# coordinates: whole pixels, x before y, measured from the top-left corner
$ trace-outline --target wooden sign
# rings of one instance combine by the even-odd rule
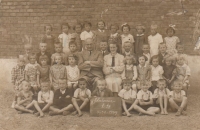
[[[100,117],[107,116],[112,116],[110,117],[117,116],[121,116],[122,112],[121,98],[117,97],[93,97],[92,99],[91,97],[90,104],[90,116]]]

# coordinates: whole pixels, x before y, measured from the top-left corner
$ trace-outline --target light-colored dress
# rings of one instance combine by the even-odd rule
[[[67,67],[66,65],[67,75],[68,85],[74,84],[73,83],[77,85],[78,84],[78,80],[80,75],[80,71],[77,65],[73,67],[69,65]]]
[[[150,53],[151,57],[155,55],[158,55],[159,49],[159,44],[163,42],[162,34],[161,36],[158,32],[156,35],[152,36],[153,35],[148,36],[148,42],[150,46]]]
[[[177,53],[176,46],[176,44],[180,42],[179,38],[177,36],[173,36],[171,37],[165,37],[164,40],[166,44],[167,48],[167,51],[166,52],[171,55],[173,55]]]
[[[51,65],[50,72],[52,79],[53,89],[55,90],[59,89],[58,82],[59,79],[66,79],[67,76],[66,71],[66,67],[63,65],[53,65],[52,67]]]
[[[58,38],[61,43],[62,43],[63,47],[63,51],[64,53],[68,53],[70,51],[69,48],[69,43],[72,37],[71,34],[67,34],[63,33],[59,35]]]

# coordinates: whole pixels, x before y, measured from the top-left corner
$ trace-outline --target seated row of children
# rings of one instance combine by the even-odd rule
[[[18,94],[17,99],[17,103],[14,108],[20,113],[26,112],[34,114],[34,111],[36,116],[43,117],[45,112],[49,110],[49,116],[57,115],[61,114],[65,116],[70,114],[74,115],[78,114],[78,118],[82,116],[82,110],[89,110],[89,102],[92,97],[113,97],[112,92],[106,86],[106,81],[103,79],[99,79],[97,82],[97,89],[91,93],[90,89],[87,89],[88,85],[87,81],[83,78],[79,80],[78,87],[75,91],[67,85],[66,79],[59,79],[58,83],[59,89],[54,92],[51,90],[49,82],[41,82],[41,89],[38,94],[38,100],[33,98],[33,94],[31,90],[30,83],[24,80],[21,85],[22,89]],[[158,87],[153,93],[148,90],[149,84],[144,82],[141,86],[141,90],[137,93],[131,89],[132,84],[131,80],[125,79],[122,84],[123,88],[118,94],[122,101],[122,106],[125,112],[122,114],[131,117],[130,111],[133,109],[139,113],[139,115],[145,114],[150,115],[155,115],[155,113],[159,113],[161,108],[161,114],[167,115],[168,105],[168,101],[172,111],[178,110],[175,116],[186,115],[187,99],[185,93],[182,89],[182,82],[177,80],[173,84],[173,92],[166,88],[166,82],[163,78],[156,82]]]

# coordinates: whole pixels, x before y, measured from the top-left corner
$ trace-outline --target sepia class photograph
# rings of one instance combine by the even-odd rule
[[[144,130],[200,130],[200,79],[200,0],[0,0],[0,130],[123,130],[127,129]]]

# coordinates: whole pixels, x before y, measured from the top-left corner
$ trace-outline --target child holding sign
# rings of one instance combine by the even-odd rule
[[[97,97],[113,97],[113,94],[111,90],[107,88],[106,89],[106,85],[107,85],[105,80],[104,79],[101,79],[97,80],[96,84],[97,82],[97,89],[96,89],[92,92],[92,96]]]

